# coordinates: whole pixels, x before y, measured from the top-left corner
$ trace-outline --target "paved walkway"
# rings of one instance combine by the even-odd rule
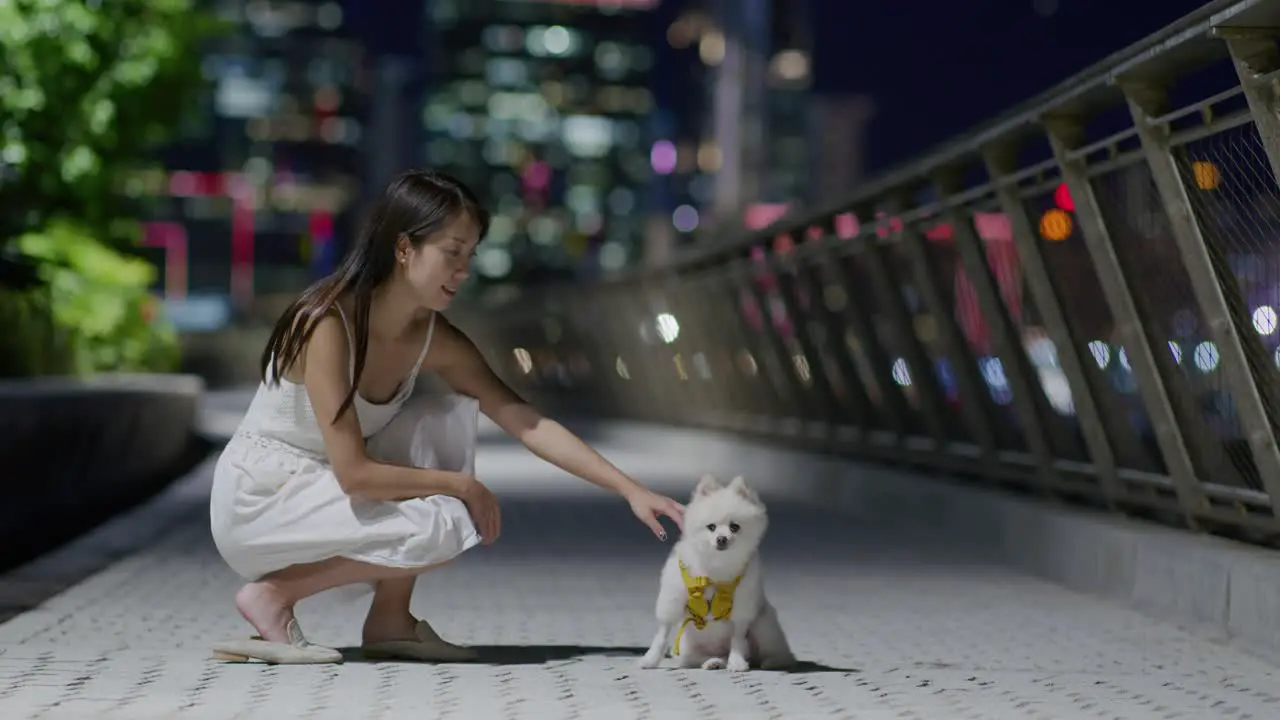
[[[692,433],[604,425],[590,438],[619,464],[663,489],[684,496],[704,468],[730,473],[737,467],[771,479],[773,529],[767,541],[766,568],[770,592],[805,668],[793,673],[636,670],[636,661],[653,630],[650,616],[658,571],[666,551],[615,501],[555,471],[512,444],[488,437],[481,454],[480,473],[505,500],[506,528],[498,546],[480,548],[436,574],[414,608],[451,639],[482,647],[483,663],[434,666],[353,660],[341,666],[281,667],[226,665],[207,659],[211,640],[246,634],[230,602],[238,583],[215,554],[207,528],[207,467],[176,485],[162,497],[19,577],[75,573],[86,555],[119,552],[131,542],[147,545],[0,627],[0,717],[6,720],[222,718],[469,718],[837,718],[918,720],[1280,718],[1280,671],[1235,649],[971,557],[956,538],[933,537],[888,515],[837,516],[785,498],[785,475],[805,470],[781,454]],[[312,640],[342,646],[357,643],[364,604],[330,596],[305,602],[298,612]]]

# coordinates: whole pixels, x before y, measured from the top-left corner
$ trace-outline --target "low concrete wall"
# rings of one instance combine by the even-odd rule
[[[208,453],[209,445],[194,436],[198,402],[204,386],[198,377],[175,375],[114,375],[86,380],[51,378],[0,382],[0,464],[4,465],[0,496],[0,568],[13,566],[49,550],[155,493]]]
[[[1274,662],[1280,662],[1280,552],[1208,535],[1183,531],[1136,519],[983,488],[956,481],[826,457],[794,480],[794,492],[806,500],[860,514],[889,514],[902,518],[904,525],[943,532],[999,560],[1077,591],[1119,601],[1141,612],[1234,643]]]

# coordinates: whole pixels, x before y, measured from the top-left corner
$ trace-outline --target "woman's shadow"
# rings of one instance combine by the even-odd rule
[[[613,647],[569,645],[468,645],[479,656],[474,660],[457,664],[508,666],[513,665],[536,665],[584,660],[592,658],[640,658],[648,648],[636,647]],[[796,665],[780,672],[793,673],[842,673],[849,674],[861,672],[853,668],[840,668],[801,660]],[[415,661],[405,661],[368,658],[356,647],[340,648],[345,662],[366,663],[414,663]],[[674,669],[674,663],[668,658],[662,669]]]

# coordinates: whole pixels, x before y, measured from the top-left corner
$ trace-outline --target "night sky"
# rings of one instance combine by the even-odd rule
[[[874,97],[879,107],[869,135],[870,170],[903,161],[1035,95],[1205,4],[1207,0],[1058,0],[1058,11],[1050,17],[1037,16],[1032,0],[808,0],[813,13],[815,91],[864,92]]]
[[[1042,91],[1201,6],[1208,0],[789,0],[808,3],[814,39],[814,92],[863,92],[875,98],[879,109],[869,131],[869,169],[873,170],[905,160]],[[361,27],[373,52],[401,52],[421,57],[422,3],[418,0],[343,0],[349,17]],[[693,97],[679,76],[688,74],[688,63],[696,61],[696,50],[674,55],[665,42],[665,29],[686,4],[685,0],[665,0],[642,27],[659,53],[653,90],[660,104],[680,103]],[[1036,14],[1036,4],[1059,6],[1049,18]]]

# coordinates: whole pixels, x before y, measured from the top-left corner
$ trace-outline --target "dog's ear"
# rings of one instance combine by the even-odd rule
[[[740,496],[751,503],[759,505],[760,501],[757,493],[746,484],[744,477],[739,475],[734,478],[727,488],[735,492]]]
[[[723,488],[719,481],[714,475],[704,473],[694,490],[693,497],[696,498],[701,496],[708,495]]]

